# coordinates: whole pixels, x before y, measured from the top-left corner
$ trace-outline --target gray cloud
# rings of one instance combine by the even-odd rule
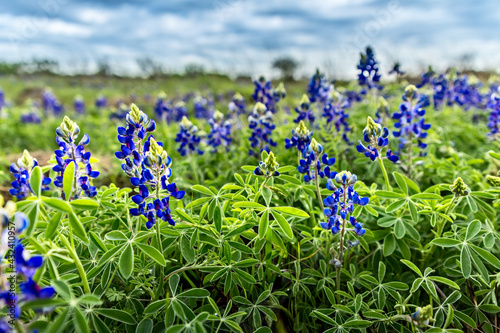
[[[322,67],[329,63],[335,75],[353,77],[358,53],[367,44],[373,45],[384,69],[388,69],[393,62],[399,60],[406,69],[415,70],[428,63],[441,67],[453,65],[462,54],[474,54],[475,65],[481,68],[495,68],[500,60],[500,46],[497,35],[500,13],[494,0],[471,2],[466,0],[420,1],[394,0],[310,0],[306,2],[297,0],[274,0],[265,2],[245,0],[132,1],[62,0],[22,0],[0,3],[0,46],[4,51],[2,57],[9,60],[27,59],[34,56],[55,58],[66,64],[68,70],[75,70],[79,61],[93,63],[105,57],[120,70],[135,72],[135,58],[142,56],[148,56],[164,63],[167,68],[180,71],[186,63],[197,62],[214,69],[254,74],[269,72],[269,62],[278,55],[292,55],[301,61],[303,73],[312,72],[315,67]]]

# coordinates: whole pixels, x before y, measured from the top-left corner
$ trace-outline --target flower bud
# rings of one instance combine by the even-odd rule
[[[458,177],[450,187],[451,191],[454,193],[456,197],[464,196],[468,195],[470,191],[467,186],[463,181],[461,177]]]

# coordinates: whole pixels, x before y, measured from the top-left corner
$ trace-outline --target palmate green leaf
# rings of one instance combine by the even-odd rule
[[[473,244],[469,244],[470,247],[481,257],[490,264],[496,268],[500,270],[500,261],[497,256],[493,255],[492,253],[481,248]]]
[[[367,328],[371,326],[372,324],[373,323],[367,320],[357,319],[347,320],[343,325],[343,327],[354,328],[360,329],[363,328]]]
[[[396,240],[393,234],[389,234],[384,238],[383,251],[384,256],[389,256],[393,253],[396,248]]]
[[[418,214],[416,206],[411,200],[408,200],[408,207],[411,217],[414,222],[418,222]]]
[[[185,220],[192,223],[195,223],[193,218],[186,213],[185,211],[180,208],[178,208],[175,210],[177,214]]]
[[[406,199],[400,199],[402,200],[398,200],[394,202],[393,202],[386,207],[385,211],[388,213],[395,211],[402,207],[406,202]]]
[[[286,175],[280,175],[279,179],[283,180],[289,183],[291,183],[297,185],[302,185],[302,182],[298,179],[292,176]]]
[[[57,317],[47,329],[45,332],[49,333],[53,333],[62,332],[65,328],[67,320],[68,322],[69,316],[69,312],[71,308],[70,307],[66,307]]]
[[[491,314],[495,314],[500,313],[500,307],[496,305],[492,304],[483,304],[478,307],[483,311]]]
[[[76,170],[74,161],[71,161],[66,167],[64,171],[63,180],[63,188],[64,198],[68,201],[70,199],[74,184],[75,174]]]
[[[141,249],[146,255],[152,259],[157,263],[163,267],[165,267],[166,266],[166,262],[164,257],[160,252],[160,251],[153,247],[149,245],[141,243],[135,243],[135,245]]]
[[[460,287],[454,282],[446,278],[438,276],[431,276],[427,279],[435,282],[439,282],[447,285],[458,290],[460,290]]]
[[[125,279],[128,279],[131,275],[133,270],[134,264],[134,257],[133,250],[131,244],[127,244],[119,259],[119,270],[122,275]]]
[[[136,324],[137,322],[132,315],[125,311],[116,309],[101,308],[99,309],[95,309],[93,310],[94,312],[103,316],[114,320],[118,322],[122,322],[127,324],[132,325]]]
[[[147,306],[144,310],[144,314],[147,315],[154,315],[162,310],[166,305],[166,301],[162,299],[148,304]]]
[[[326,323],[335,326],[333,327],[338,327],[337,321],[336,323],[335,320],[329,316],[317,310],[313,310],[311,313],[321,320]]]
[[[493,158],[497,160],[500,160],[500,154],[492,151],[489,151],[488,154]]]
[[[63,212],[56,212],[52,217],[50,220],[48,225],[45,231],[45,239],[50,240],[48,239],[53,239],[57,231],[57,230],[61,223],[62,217]]]
[[[469,225],[466,232],[466,236],[465,237],[467,241],[471,240],[473,238],[480,232],[481,228],[481,222],[478,220],[473,220]]]
[[[305,212],[301,210],[294,207],[272,207],[271,209],[274,211],[276,211],[293,216],[300,217],[304,217],[306,218],[310,216]]]

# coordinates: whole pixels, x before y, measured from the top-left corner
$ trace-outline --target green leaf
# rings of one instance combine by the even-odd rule
[[[137,327],[135,333],[152,333],[153,329],[153,322],[151,319],[147,318],[141,321]]]
[[[279,179],[283,180],[290,183],[297,185],[301,185],[303,183],[300,180],[294,177],[287,175],[280,175]]]
[[[134,264],[134,257],[133,250],[131,244],[127,244],[123,252],[120,257],[119,262],[119,270],[125,279],[128,279],[131,275],[133,270]]]
[[[383,251],[384,256],[386,256],[386,257],[392,254],[394,251],[396,247],[396,240],[393,234],[389,234],[384,238]]]
[[[242,208],[254,208],[258,210],[262,210],[268,208],[265,206],[255,202],[245,201],[240,201],[242,202],[237,202],[233,204],[233,207]]]
[[[49,222],[45,231],[45,239],[50,240],[48,239],[53,239],[61,222],[62,218],[62,212],[56,212],[52,217]]]
[[[129,313],[122,310],[114,309],[94,309],[93,311],[105,317],[112,319],[116,321],[125,323],[131,325],[133,325],[137,323],[136,321]]]
[[[176,294],[177,289],[180,279],[179,275],[176,273],[172,275],[169,280],[169,287],[172,294],[174,297]]]
[[[56,210],[62,212],[69,213],[73,212],[71,207],[67,202],[62,200],[62,199],[57,198],[45,197],[40,198],[45,206]]]
[[[418,214],[416,206],[410,199],[408,202],[408,206],[412,220],[415,222],[418,222]]]
[[[438,246],[443,247],[455,247],[462,243],[458,240],[447,238],[437,238],[433,240],[430,242]]]
[[[492,151],[490,151],[488,152],[491,157],[495,159],[500,160],[500,154]]]
[[[500,261],[497,256],[494,255],[490,252],[483,249],[473,244],[469,244],[476,253],[490,264],[497,268],[498,269],[500,269]]]
[[[206,289],[200,288],[192,288],[177,295],[177,297],[196,298],[204,298],[209,296],[211,294]]]
[[[280,214],[276,212],[273,212],[272,214],[279,225],[283,233],[287,239],[291,241],[293,238],[293,232],[291,227],[287,220]]]
[[[205,194],[209,196],[214,196],[218,194],[211,191],[211,190],[204,186],[200,185],[193,185],[191,189],[197,192]]]
[[[460,290],[460,287],[454,282],[446,278],[438,276],[429,276],[428,279],[435,282],[439,282],[447,285],[458,290]]]
[[[175,209],[176,213],[186,220],[192,223],[194,223],[194,221],[192,217],[188,215],[185,211],[180,208]]]
[[[189,240],[187,236],[183,235],[181,238],[180,243],[181,253],[184,259],[189,263],[193,263],[195,260],[195,252],[194,248],[191,247],[190,244]]]
[[[389,213],[399,209],[400,208],[406,203],[406,200],[404,199],[400,199],[402,200],[398,200],[390,204],[386,207],[386,213]]]
[[[388,191],[378,190],[380,191],[376,191],[375,194],[378,197],[383,198],[396,199],[405,198],[404,194]]]
[[[479,305],[479,307],[482,311],[493,314],[500,313],[500,307],[496,305],[492,304],[481,304],[483,305]]]
[[[481,229],[481,222],[478,220],[473,220],[468,226],[465,238],[468,241],[475,237],[480,231]]]
[[[57,317],[47,329],[47,330],[43,332],[50,333],[62,332],[62,331],[65,327],[68,318],[70,307],[66,307]]]
[[[394,229],[394,233],[397,239],[402,239],[405,235],[406,232],[404,224],[402,221],[403,220],[398,219],[396,222]]]
[[[292,207],[273,207],[272,210],[275,211],[281,212],[292,216],[301,217],[309,217],[309,215],[305,212],[299,209]]]
[[[223,218],[222,216],[222,212],[221,208],[217,205],[215,208],[214,213],[214,222],[216,230],[220,233],[222,229],[222,222]]]
[[[421,277],[423,277],[423,275],[419,268],[413,263],[410,261],[402,259],[401,262],[407,266],[411,269]]]
[[[71,201],[70,203],[74,208],[82,210],[91,210],[99,208],[99,205],[97,201],[91,199],[85,198],[83,199],[76,199]]]
[[[166,263],[164,256],[160,253],[160,251],[153,247],[149,245],[141,243],[135,243],[136,246],[140,248],[143,252],[157,263],[163,267],[165,267]]]
[[[73,212],[69,214],[69,222],[75,236],[76,236],[81,239],[84,243],[88,244],[89,242],[86,232],[83,226],[78,218],[75,213],[74,214]]]
[[[336,321],[329,316],[328,316],[317,310],[313,310],[311,313],[315,315],[317,317],[324,322],[325,322],[328,324],[333,325],[338,328],[338,324],[335,322]]]
[[[399,188],[407,195],[409,194],[408,190],[408,186],[404,179],[402,175],[396,172],[393,172],[393,175]]]
[[[37,200],[29,204],[29,205],[27,209],[27,213],[26,213],[30,222],[26,230],[26,235],[29,237],[32,233],[34,230],[36,224],[39,220],[40,206],[40,202],[41,201]]]
[[[448,311],[445,323],[443,327],[443,328],[447,328],[453,321],[454,313],[454,309],[452,305],[450,304],[448,304]]]
[[[159,300],[148,304],[144,311],[144,314],[147,315],[153,315],[157,313],[163,309],[166,305],[166,301],[164,300]]]
[[[88,326],[86,318],[78,307],[74,307],[74,312],[75,310],[74,317],[77,319],[74,321],[75,327],[77,332],[84,333],[89,333],[90,331],[89,327]]]
[[[412,199],[429,200],[441,200],[442,198],[441,196],[433,193],[424,192],[426,193],[421,193],[411,196]]]
[[[107,239],[113,241],[127,241],[129,240],[123,232],[119,230],[114,230],[109,232],[105,235],[106,240]]]
[[[359,329],[363,328],[367,328],[371,326],[372,324],[373,323],[367,320],[358,319],[354,319],[352,320],[346,321],[343,325],[343,327],[353,328],[357,328]]]
[[[42,183],[43,177],[41,169],[39,166],[35,166],[32,171],[30,177],[30,185],[31,189],[35,195],[39,198],[40,198],[41,194]]]
[[[259,222],[259,227],[258,231],[259,239],[264,239],[266,235],[269,225],[269,211],[270,210],[266,209],[261,216]]]
[[[70,199],[74,184],[75,174],[75,162],[71,161],[66,167],[64,171],[63,180],[63,189],[64,197],[67,201]]]
[[[469,251],[467,246],[463,246],[460,255],[460,261],[461,269],[462,273],[465,278],[469,278],[470,276],[472,267],[471,266],[471,261]]]

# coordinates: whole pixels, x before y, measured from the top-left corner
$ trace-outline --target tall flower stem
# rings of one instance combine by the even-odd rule
[[[381,157],[379,156],[377,159],[378,161],[382,172],[385,180],[386,189],[390,191],[391,189],[391,188],[387,172],[385,166]]]
[[[61,240],[68,251],[70,256],[74,261],[81,279],[85,294],[91,294],[91,292],[85,271],[78,255],[75,250],[71,245],[66,237],[62,234],[58,232],[58,234]]]
[[[338,260],[340,261],[341,265],[338,265],[340,266],[336,268],[336,289],[340,291],[340,277],[341,269],[343,261],[344,251],[344,242],[345,226],[346,218],[342,220],[342,226],[339,245],[339,251]],[[343,196],[344,202],[344,207],[347,200],[347,187],[344,186],[344,192]],[[341,304],[340,303],[340,295],[336,294],[337,296],[337,303]]]
[[[321,210],[321,212],[324,212],[324,206],[321,194],[321,191],[319,185],[319,176],[317,170],[315,173],[315,181],[316,189],[318,200],[320,204]]]

